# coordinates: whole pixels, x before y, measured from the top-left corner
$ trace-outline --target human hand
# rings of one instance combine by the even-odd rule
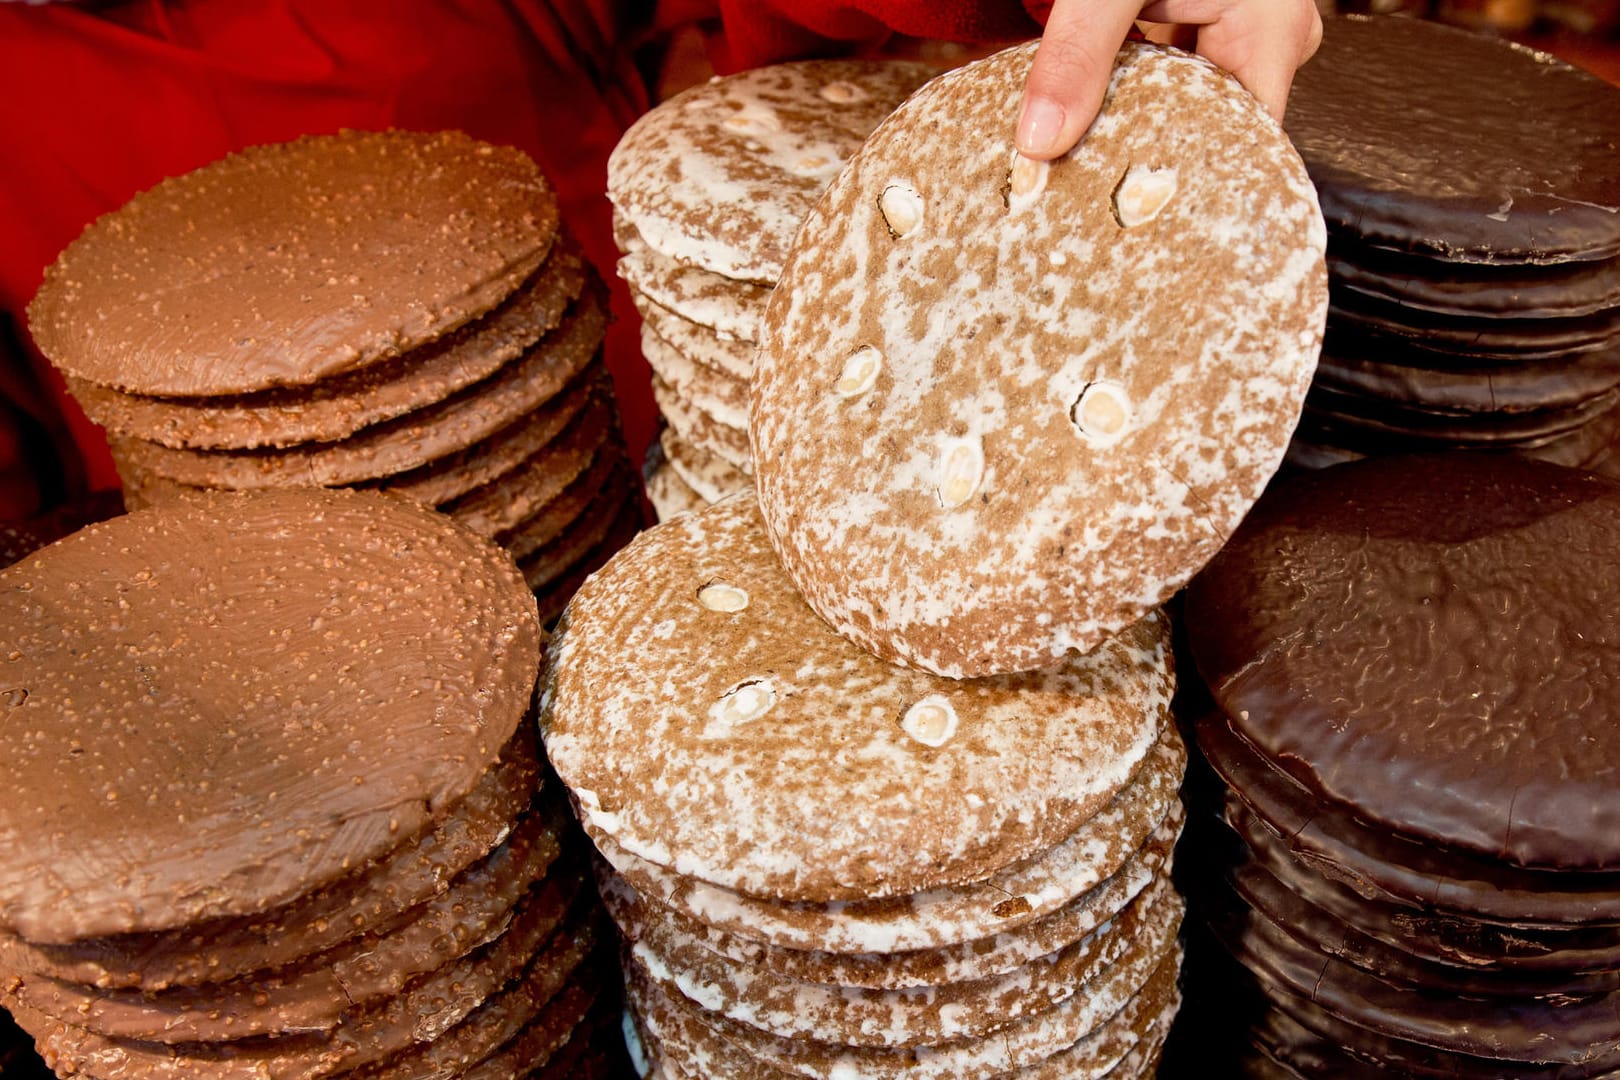
[[[1313,0],[1055,0],[1026,83],[1016,140],[1017,149],[1030,159],[1052,159],[1074,148],[1094,120],[1106,90],[1116,52],[1136,20],[1175,25],[1195,36],[1196,52],[1233,74],[1280,121],[1294,73],[1315,51],[1322,37],[1322,21]]]

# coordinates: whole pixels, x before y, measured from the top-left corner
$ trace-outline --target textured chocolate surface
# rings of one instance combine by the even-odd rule
[[[1518,970],[1458,962],[1444,964],[1420,957],[1373,935],[1311,903],[1308,898],[1252,860],[1232,868],[1226,877],[1234,894],[1261,919],[1302,947],[1324,953],[1396,987],[1482,999],[1556,997],[1565,1002],[1572,995],[1606,994],[1620,989],[1620,971],[1611,965],[1584,972],[1553,969]],[[1360,921],[1372,922],[1392,914],[1390,906],[1373,903]],[[1320,878],[1312,892],[1323,892],[1333,884]],[[1407,912],[1412,922],[1421,922],[1420,912]]]
[[[581,418],[580,414],[604,407],[612,392],[604,367],[594,360],[583,372],[544,403],[493,434],[461,450],[408,471],[384,478],[374,485],[441,509],[487,486],[492,486],[531,459],[543,458]],[[602,436],[601,423],[597,424],[597,434]]]
[[[1537,410],[1465,412],[1397,401],[1385,397],[1344,391],[1318,384],[1311,389],[1306,405],[1315,415],[1327,417],[1342,426],[1382,432],[1437,444],[1510,447],[1545,442],[1571,435],[1588,425],[1599,422],[1620,403],[1620,386],[1570,405]]]
[[[774,558],[752,498],[742,495],[648,531],[577,594],[556,635],[543,695],[542,731],[548,754],[585,822],[637,856],[706,882],[756,896],[817,902],[876,898],[971,882],[1046,849],[1078,829],[1127,784],[1159,737],[1172,684],[1164,618],[1152,615],[1093,653],[1026,675],[958,682],[891,667],[831,632],[802,601]],[[912,735],[905,716],[917,704],[935,703],[937,724]]]
[[[57,946],[27,942],[10,935],[0,935],[0,968],[39,974],[103,988],[137,987],[153,993],[171,987],[221,982],[294,963],[365,934],[391,932],[417,906],[429,901],[508,838],[516,844],[525,831],[545,862],[557,857],[556,814],[532,820],[516,833],[513,822],[531,806],[539,774],[535,743],[526,720],[496,766],[428,832],[406,841],[371,865],[282,907],[253,916],[215,919],[163,932],[123,934]]]
[[[1421,904],[1392,902],[1370,890],[1360,891],[1289,850],[1289,845],[1240,801],[1227,800],[1224,809],[1220,805],[1192,814],[1178,867],[1191,894],[1201,895],[1226,879],[1252,905],[1268,912],[1276,923],[1309,927],[1304,938],[1323,950],[1400,982],[1437,984],[1479,978],[1480,993],[1546,993],[1561,984],[1576,994],[1620,988],[1620,927],[1612,923],[1530,928],[1471,919]]]
[[[94,526],[8,570],[0,580],[0,620],[10,632],[3,678],[10,688],[0,740],[16,786],[0,807],[0,924],[38,943],[174,927],[210,917],[254,913],[301,896],[376,858],[422,830],[469,792],[496,759],[527,709],[539,661],[538,631],[529,594],[502,553],[439,516],[398,499],[360,493],[288,492],[193,499]]]
[[[1416,20],[1348,17],[1328,22],[1319,52],[1296,75],[1285,124],[1318,185],[1328,223],[1371,244],[1417,251],[1457,261],[1549,262],[1620,255],[1620,90],[1555,58],[1504,41]]]
[[[634,490],[625,453],[616,446],[603,446],[586,469],[554,498],[547,502],[528,518],[499,538],[514,559],[521,560],[555,540],[589,509],[604,501],[620,507],[625,501],[625,493]]]
[[[1233,80],[1198,58],[1134,43],[1120,51],[1100,117],[1076,151],[1047,165],[1016,156],[1011,139],[1033,42],[942,76],[911,97],[863,146],[806,221],[768,310],[751,390],[750,427],[761,508],[780,558],[812,608],[840,633],[888,660],[954,678],[1037,668],[1102,642],[1165,600],[1215,552],[1279,465],[1320,347],[1326,303],[1325,233],[1306,171],[1276,125]]]
[[[232,451],[177,450],[141,440],[116,437],[109,440],[121,466],[189,485],[241,489],[320,484],[326,486],[359,483],[401,473],[458,452],[501,431],[524,415],[548,405],[596,356],[607,325],[602,299],[588,289],[559,327],[522,356],[504,365],[496,374],[432,405],[365,429],[340,442],[302,444],[288,448]]]
[[[439,401],[470,384],[486,378],[533,345],[559,322],[567,307],[583,288],[586,270],[578,255],[558,245],[537,275],[493,311],[455,331],[397,357],[353,372],[325,378],[307,387],[267,390],[231,397],[159,398],[127,394],[81,380],[70,380],[70,389],[92,419],[114,432],[158,442],[171,447],[197,449],[237,449],[339,440],[367,427]]]
[[[1268,836],[1285,837],[1289,853],[1319,873],[1373,899],[1412,909],[1427,920],[1430,934],[1448,933],[1463,942],[1478,934],[1478,923],[1496,924],[1503,943],[1516,941],[1516,930],[1555,931],[1599,923],[1620,924],[1620,874],[1517,869],[1494,858],[1444,850],[1430,842],[1403,839],[1315,795],[1264,762],[1222,717],[1205,715],[1197,721],[1198,745],[1231,787],[1223,810],[1227,820],[1253,847],[1265,847]]]
[[[1277,484],[1187,593],[1192,655],[1221,708],[1260,753],[1344,811],[1402,834],[1522,867],[1589,870],[1620,868],[1620,738],[1611,720],[1620,702],[1620,610],[1610,601],[1620,590],[1620,483],[1511,456],[1454,455],[1359,462]]]
[[[518,824],[506,842],[394,925],[378,928],[295,964],[203,986],[178,987],[160,992],[96,988],[23,972],[12,992],[20,1001],[43,1014],[101,1035],[168,1043],[235,1040],[266,1034],[332,1030],[351,1009],[401,992],[411,981],[452,963],[505,932],[521,899],[536,917],[556,923],[587,883],[576,863],[554,866],[558,852],[552,821],[541,812]],[[523,897],[543,878],[533,897]]]
[[[482,314],[498,304],[542,263],[557,232],[556,198],[533,162],[517,150],[486,145],[459,133],[347,132],[246,149],[184,176],[168,179],[89,226],[58,258],[29,309],[31,331],[44,353],[68,375],[127,392],[163,396],[239,394],[279,386],[302,386],[413,348]]]

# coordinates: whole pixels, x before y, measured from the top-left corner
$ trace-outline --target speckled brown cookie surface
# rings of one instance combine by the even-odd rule
[[[677,392],[654,373],[652,380],[652,390],[655,402],[671,428],[686,442],[717,457],[746,475],[752,474],[752,455],[746,428],[728,425],[713,417]]]
[[[820,60],[763,67],[693,87],[648,112],[624,135],[608,162],[608,194],[618,211],[651,248],[675,260],[736,279],[760,282],[775,281],[799,223],[850,154],[891,110],[935,72],[930,66],[896,61]]]
[[[892,896],[982,879],[1069,836],[1128,783],[1159,738],[1172,683],[1163,618],[1152,615],[1092,654],[1034,674],[959,683],[889,666],[830,632],[800,599],[770,551],[753,499],[742,495],[649,531],[581,589],[559,629],[544,695],[542,727],[548,753],[584,820],[632,853],[683,875],[759,897],[820,901]]]
[[[1171,842],[1183,825],[1176,794],[1186,763],[1185,750],[1171,729],[1150,754],[1135,778],[1109,805],[1060,842],[1030,858],[1006,866],[981,881],[900,896],[819,904],[763,899],[680,876],[630,853],[587,821],[586,830],[607,862],[648,898],[710,926],[783,947],[848,954],[888,953],[986,943],[993,935],[1014,932],[1069,908],[1077,897],[1093,889],[1144,848]]]
[[[661,434],[659,440],[668,463],[680,477],[704,502],[713,503],[739,491],[753,488],[750,477],[721,458],[681,438],[674,428],[668,427]]]
[[[24,561],[0,577],[0,616],[10,639],[0,670],[10,693],[0,738],[16,787],[0,807],[0,923],[32,941],[49,942],[182,925],[213,916],[249,914],[294,899],[383,854],[427,826],[470,791],[496,759],[525,713],[538,666],[538,630],[528,592],[503,554],[443,518],[394,497],[308,491],[194,498],[94,526]]]
[[[747,344],[756,342],[772,286],[732,280],[699,268],[685,266],[642,247],[624,254],[617,264],[618,273],[630,287],[632,294],[712,331],[720,338]]]
[[[737,965],[800,980],[845,987],[887,990],[931,987],[1001,975],[1072,944],[1099,928],[1167,874],[1169,856],[1182,827],[1183,815],[1174,811],[1148,836],[1141,849],[1114,872],[1054,911],[1004,930],[992,930],[987,936],[929,949],[838,953],[812,948],[787,948],[704,923],[683,912],[634,892],[641,902],[651,905],[659,919]],[[621,874],[598,886],[612,910],[614,894],[634,891]]]
[[[637,293],[632,293],[632,299],[645,324],[651,327],[657,335],[683,354],[703,365],[729,374],[746,383],[752,376],[754,346],[753,342],[729,339],[712,330],[678,314]]]
[[[1011,138],[1033,42],[940,77],[909,99],[863,146],[806,221],[768,310],[753,382],[750,421],[761,507],[781,560],[811,606],[839,632],[888,660],[954,677],[1035,669],[1073,650],[1087,651],[1161,602],[1212,556],[1281,463],[1321,342],[1326,307],[1325,234],[1313,188],[1281,130],[1231,78],[1187,54],[1131,43],[1120,52],[1100,118],[1076,151],[1047,166],[1015,156]]]
[[[131,393],[188,396],[244,393],[279,386],[302,386],[412,348],[483,314],[502,300],[542,263],[557,232],[556,198],[533,162],[519,151],[482,144],[460,133],[347,132],[248,149],[157,186],[95,222],[57,258],[30,308],[30,329],[47,357],[72,376]]]

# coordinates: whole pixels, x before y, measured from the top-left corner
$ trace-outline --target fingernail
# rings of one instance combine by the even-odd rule
[[[1027,155],[1049,155],[1054,149],[1065,120],[1065,110],[1056,102],[1044,97],[1032,97],[1025,100],[1016,133],[1016,146],[1019,151]]]

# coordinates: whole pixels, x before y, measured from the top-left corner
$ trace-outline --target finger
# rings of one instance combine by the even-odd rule
[[[1056,0],[1027,78],[1015,141],[1018,150],[1027,157],[1044,160],[1059,156],[1075,146],[1095,118],[1105,94],[1116,54],[1140,8],[1140,0]]]
[[[1314,53],[1321,40],[1322,22],[1314,0],[1157,0],[1143,8],[1144,17],[1200,24],[1196,51],[1232,74],[1280,121],[1296,69]]]

